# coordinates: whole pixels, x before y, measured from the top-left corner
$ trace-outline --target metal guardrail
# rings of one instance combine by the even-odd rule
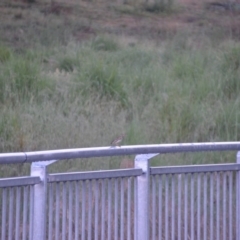
[[[78,173],[80,172],[74,173],[67,173],[53,174],[49,174],[48,177],[48,182],[58,182],[69,181],[88,180],[98,179],[117,178],[130,177],[134,177],[138,176],[142,174],[142,169],[128,169],[124,170],[116,170],[102,171],[84,172]]]
[[[32,162],[31,171],[31,177],[0,179],[1,213],[1,239],[31,239],[35,240],[58,239],[133,239],[137,240],[160,239],[188,239],[190,235],[194,239],[235,239],[240,240],[240,153],[238,154],[236,164],[197,165],[189,166],[158,167],[150,168],[150,159],[160,154],[188,152],[219,151],[240,151],[240,142],[230,142],[228,143],[196,143],[125,146],[113,148],[108,147],[58,150],[20,153],[6,153],[0,154],[0,164]],[[47,166],[57,160],[124,155],[132,155],[138,154],[135,158],[135,169],[71,173],[55,174],[47,174]]]
[[[145,154],[165,154],[170,153],[193,152],[220,151],[236,151],[240,150],[240,142],[218,142],[214,143],[190,143],[170,144],[148,145],[122,146],[117,148],[109,147],[82,148],[78,149],[49,150],[49,151],[24,152],[14,153],[4,153],[0,154],[0,164],[19,163],[30,163],[38,161],[46,161],[55,159],[59,160],[79,158],[101,157],[114,156],[128,155]]]
[[[0,180],[0,187],[14,187],[25,186],[37,184],[41,183],[41,179],[38,177],[20,177],[16,178],[5,178]]]
[[[0,194],[1,198],[0,200],[1,204],[0,233],[1,240],[12,239],[33,239],[33,220],[34,188],[34,184],[40,184],[41,182],[39,177],[23,177],[21,178],[9,178],[0,180]]]
[[[94,239],[109,240],[113,239],[132,240],[136,234],[136,223],[134,215],[136,212],[135,196],[136,186],[136,176],[142,175],[142,171],[138,169],[125,170],[103,171],[101,173],[97,171],[84,173],[52,174],[48,177],[49,181],[48,210],[47,214],[48,222],[46,239]],[[104,173],[106,177],[102,178]],[[113,173],[117,174],[114,177]],[[133,176],[130,175],[132,172]]]
[[[237,201],[236,194],[237,190],[235,173],[236,171],[224,169],[224,166],[220,166],[221,171],[207,172],[201,172],[204,168],[202,167],[197,171],[182,173],[167,171],[164,173],[159,170],[159,174],[151,175],[150,182],[150,202],[149,206],[150,220],[150,239],[154,240],[159,239],[202,239],[206,240],[225,239],[239,239],[236,234],[238,225],[237,212]]]
[[[158,174],[174,174],[179,173],[177,174],[185,173],[183,174],[190,173],[204,173],[211,172],[230,171],[239,171],[240,169],[240,164],[208,164],[206,165],[195,165],[183,166],[163,167],[153,167],[150,169],[150,173],[151,175]]]

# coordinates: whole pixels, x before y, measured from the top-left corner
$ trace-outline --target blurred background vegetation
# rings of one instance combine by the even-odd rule
[[[0,11],[0,152],[12,152],[100,146],[108,146],[115,136],[123,133],[127,134],[123,145],[193,142],[226,141],[238,141],[240,137],[240,94],[240,36],[239,13],[237,9],[228,9],[209,2],[175,2],[171,1],[161,2],[82,2],[34,1],[33,3],[9,0],[1,2]],[[50,171],[55,172],[118,168],[131,166],[134,157],[124,157],[60,161],[50,166]],[[189,154],[165,155],[154,159],[152,165],[168,165],[234,162],[236,153],[210,153],[204,154]],[[0,165],[0,176],[17,176],[29,174],[29,165]]]

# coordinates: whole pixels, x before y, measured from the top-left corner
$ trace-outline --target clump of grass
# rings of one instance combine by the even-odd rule
[[[225,70],[229,69],[234,70],[239,70],[240,68],[240,46],[236,45],[237,46],[230,46],[230,49],[227,49],[225,55],[224,53],[223,64],[223,69]]]
[[[167,1],[162,0],[160,1],[156,1],[153,3],[144,3],[143,5],[143,9],[148,12],[155,13],[168,13],[168,14],[172,12],[174,8],[174,1],[172,0],[165,0]]]
[[[0,64],[2,61],[2,63],[7,61],[9,60],[11,56],[11,52],[9,48],[5,46],[1,45],[0,46]]]
[[[120,52],[118,56],[116,56],[117,59],[120,64],[124,67],[128,69],[136,69],[136,68],[140,71],[144,70],[144,68],[148,69],[147,68],[151,62],[155,60],[159,60],[155,58],[155,54],[152,53],[154,52],[149,51],[141,50],[141,48],[132,48],[124,51]]]
[[[106,51],[113,52],[118,50],[119,48],[119,46],[117,42],[112,38],[104,36],[99,36],[92,40],[91,45],[92,48],[97,51]]]
[[[78,91],[82,93],[82,95],[86,97],[91,96],[96,99],[101,98],[99,99],[115,100],[119,102],[122,106],[126,106],[128,101],[126,93],[123,88],[121,79],[118,73],[116,65],[112,64],[106,66],[104,63],[99,61],[89,66],[89,68],[84,70],[83,74],[78,75],[81,79],[79,83],[79,88],[80,87]]]
[[[238,95],[239,94],[240,86],[239,77],[240,79],[240,46],[236,45],[234,46],[230,46],[223,55],[221,69],[221,71],[224,77],[224,81],[222,85],[223,91],[224,89],[224,95],[228,98],[232,99],[231,98]]]
[[[30,60],[23,56],[14,55],[11,59],[11,61],[9,61],[4,65],[2,67],[2,73],[0,77],[0,99],[2,103],[8,102],[16,103],[20,101],[28,101],[33,98],[37,98],[42,90],[46,90],[49,86],[48,80],[41,76],[39,65],[37,61],[34,62]]]
[[[63,57],[65,58],[61,59],[58,65],[59,69],[62,70],[66,71],[67,72],[72,72],[77,65],[78,67],[78,62],[75,58],[71,57]]]

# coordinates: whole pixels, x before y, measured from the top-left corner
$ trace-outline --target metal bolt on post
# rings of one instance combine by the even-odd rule
[[[134,203],[138,205],[137,206],[136,208],[137,212],[135,215],[136,226],[135,237],[136,240],[148,240],[149,238],[149,178],[150,174],[149,169],[149,165],[150,167],[149,161],[150,159],[159,154],[144,154],[140,155],[135,156],[135,168],[141,168],[143,172],[143,174],[137,177],[137,202]]]

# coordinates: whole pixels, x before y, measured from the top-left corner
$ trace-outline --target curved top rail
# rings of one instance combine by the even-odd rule
[[[147,145],[139,145],[115,147],[101,147],[83,148],[69,149],[51,150],[30,152],[8,153],[4,153],[0,154],[0,164],[19,163],[29,163],[37,161],[58,160],[80,158],[101,157],[123,155],[128,155],[145,154],[154,153],[165,154],[170,153],[193,152],[216,151],[236,151],[240,150],[240,142],[209,142],[205,143],[187,143],[169,144]]]

